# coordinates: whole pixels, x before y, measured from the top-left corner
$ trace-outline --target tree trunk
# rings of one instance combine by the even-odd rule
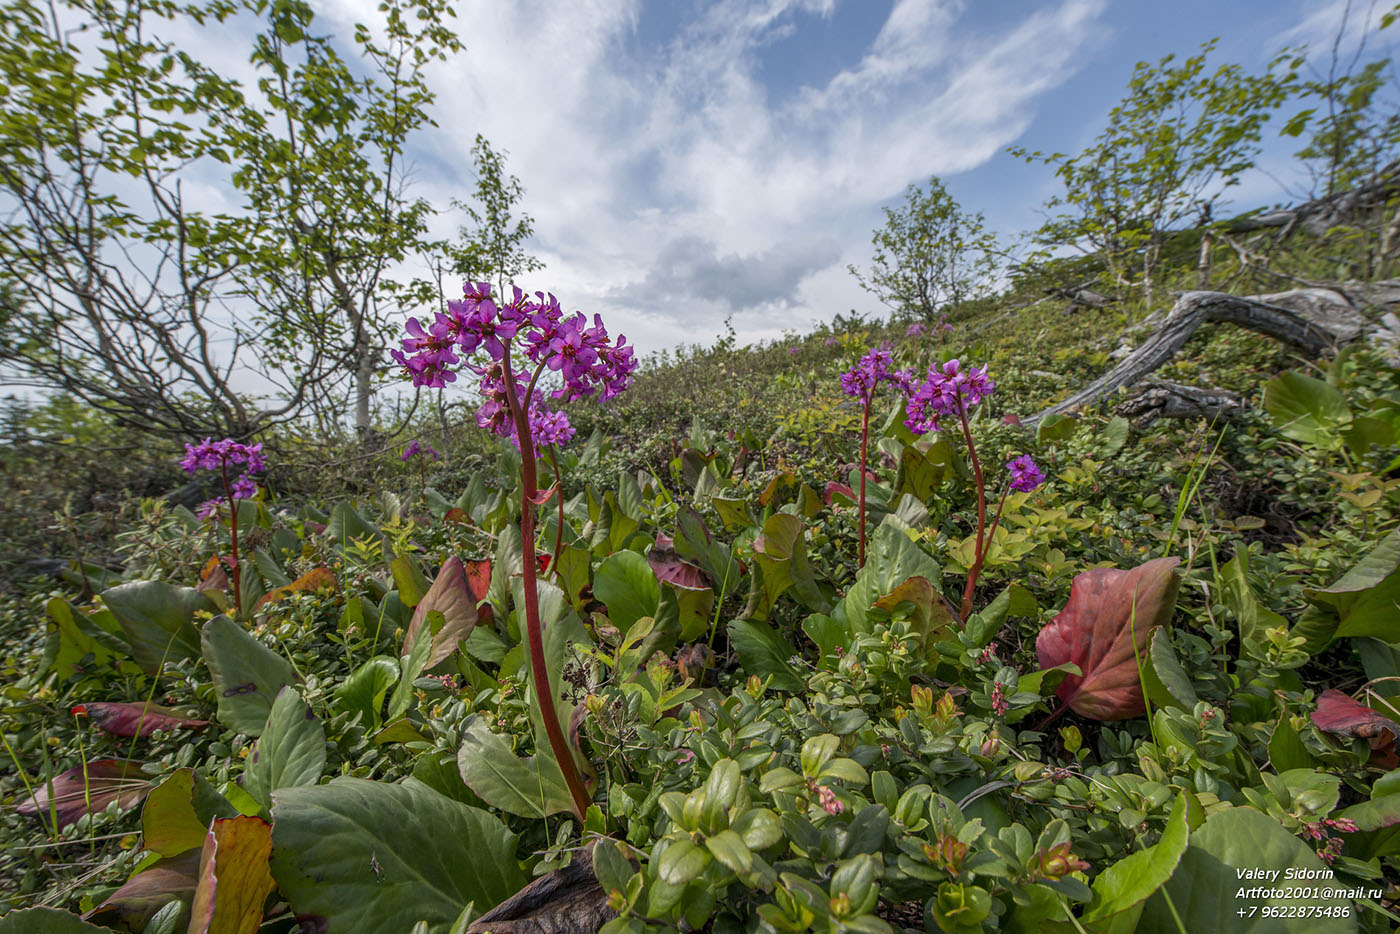
[[[1114,368],[1078,392],[1029,418],[1025,423],[1032,425],[1050,414],[1064,414],[1104,399],[1118,389],[1137,383],[1174,357],[1204,322],[1227,322],[1270,336],[1311,357],[1318,357],[1361,335],[1365,321],[1343,294],[1329,290],[1311,289],[1249,298],[1216,292],[1198,291],[1183,292],[1159,329]],[[1313,293],[1324,293],[1332,298],[1328,301]]]

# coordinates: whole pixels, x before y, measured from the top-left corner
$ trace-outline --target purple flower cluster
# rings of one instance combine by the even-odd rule
[[[435,461],[440,459],[440,455],[430,444],[425,442],[421,443],[415,439],[408,444],[401,455],[401,460],[406,461],[415,456],[431,456],[431,459]]]
[[[865,354],[851,371],[841,375],[842,390],[847,395],[867,403],[872,397],[876,387],[881,382],[892,383],[907,394],[912,388],[912,375],[907,371],[897,371],[892,369],[893,358],[889,351],[882,349],[872,349]]]
[[[987,376],[987,366],[961,371],[960,360],[952,359],[939,366],[931,366],[925,381],[910,391],[906,407],[906,426],[917,434],[939,430],[941,426],[939,420],[943,416],[957,416],[978,404],[993,393],[996,384]]]
[[[226,438],[218,442],[206,437],[199,445],[186,443],[186,455],[180,462],[179,466],[191,475],[202,469],[217,471],[226,479],[228,466],[243,466],[245,471],[228,486],[232,499],[250,499],[256,496],[259,488],[250,475],[265,470],[266,466],[262,451],[262,444],[245,445]],[[215,498],[200,504],[196,512],[200,519],[208,519],[216,515],[223,500]]]
[[[1046,476],[1034,462],[1029,455],[1023,455],[1007,462],[1006,467],[1011,476],[1010,489],[1021,492],[1032,492],[1046,481]]]
[[[410,319],[402,351],[391,351],[391,356],[402,365],[415,386],[440,388],[457,377],[453,369],[479,350],[484,350],[494,364],[485,368],[467,367],[482,376],[481,391],[486,400],[478,412],[477,423],[507,437],[512,435],[502,363],[514,341],[538,372],[546,368],[560,375],[562,386],[551,393],[553,399],[572,400],[599,394],[604,401],[624,391],[637,364],[633,349],[620,334],[614,343],[597,314],[591,327],[582,312],[566,316],[554,295],[536,291],[534,302],[515,286],[510,302],[499,305],[492,297],[489,283],[467,284],[462,301],[449,301],[447,313],[439,312],[426,329],[417,319]],[[561,443],[574,433],[564,416],[540,407],[532,397],[528,400],[533,436],[556,439],[546,443]],[[521,394],[534,377],[528,370],[512,374]]]
[[[227,438],[216,442],[208,437],[197,445],[186,443],[186,457],[180,461],[179,466],[191,475],[201,469],[212,470],[221,470],[229,465],[247,465],[246,473],[260,472],[266,469],[265,461],[262,452],[262,444],[244,445]]]
[[[927,325],[922,322],[916,322],[909,325],[906,331],[905,338],[913,338],[926,334],[928,330]]]

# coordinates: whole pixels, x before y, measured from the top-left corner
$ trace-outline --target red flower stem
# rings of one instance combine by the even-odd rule
[[[559,569],[559,564],[562,548],[562,533],[564,522],[564,505],[562,497],[562,483],[557,454],[557,446],[551,445],[549,450],[555,478],[556,496],[558,502],[557,525],[555,541],[550,564],[550,568],[562,585],[562,573]]]
[[[860,459],[859,506],[858,519],[858,567],[863,567],[865,563],[866,539],[866,470],[868,446],[868,432],[871,400],[871,395],[866,396],[863,412]]]
[[[964,605],[963,616],[966,617],[970,605],[969,601],[991,545],[1002,514],[1005,501],[1010,488],[1009,484],[1003,488],[998,504],[995,516],[986,533],[986,548],[982,548],[980,541],[973,565],[969,570],[964,596]]]
[[[530,435],[527,411],[535,380],[531,381],[523,400],[517,396],[508,346],[502,361],[506,401],[515,426],[521,452],[522,510],[520,523],[526,638],[535,690],[549,745],[554,754],[572,798],[577,816],[582,820],[589,804],[589,796],[561,727],[548,674],[543,644],[537,587],[533,498],[537,495],[537,468],[535,452]]]
[[[241,592],[241,564],[238,539],[238,514],[237,503],[233,495],[227,476],[227,464],[221,461],[221,477],[226,497],[230,506],[230,525],[231,537],[233,593],[236,612],[242,617]]]
[[[958,414],[973,467],[975,482],[977,487],[978,505],[976,543],[976,553],[979,565],[983,551],[985,534],[986,503],[984,477],[972,437],[965,407],[959,393],[958,404]],[[960,615],[965,619],[971,615],[976,577],[970,573],[964,591]]]

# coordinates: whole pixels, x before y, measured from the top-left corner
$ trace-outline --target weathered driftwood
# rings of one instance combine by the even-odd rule
[[[1386,206],[1388,200],[1400,192],[1400,160],[1395,160],[1385,166],[1365,182],[1352,189],[1290,207],[1248,217],[1237,218],[1226,223],[1225,229],[1230,232],[1249,232],[1267,229],[1279,229],[1277,239],[1284,240],[1294,229],[1301,229],[1315,237],[1325,236],[1330,229],[1347,222],[1363,211]]]
[[[1362,335],[1367,321],[1342,293],[1324,289],[1308,289],[1257,297],[1240,297],[1217,292],[1199,291],[1183,292],[1159,328],[1110,371],[1079,391],[1026,420],[1031,426],[1048,415],[1068,413],[1106,398],[1119,388],[1135,385],[1171,359],[1204,322],[1229,322],[1272,337],[1310,357],[1318,357]]]
[[[1115,413],[1134,420],[1139,427],[1145,427],[1160,418],[1203,418],[1212,422],[1232,418],[1243,409],[1243,400],[1240,394],[1224,389],[1187,386],[1171,382],[1149,379],[1144,382],[1144,388],[1135,396],[1119,405]]]
[[[602,925],[617,916],[607,906],[607,897],[593,874],[591,848],[577,853],[570,865],[540,877],[480,917],[468,927],[467,934],[596,934]]]

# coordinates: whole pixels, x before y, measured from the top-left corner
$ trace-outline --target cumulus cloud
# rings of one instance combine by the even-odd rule
[[[807,30],[860,0],[727,0],[704,4],[643,5],[637,0],[525,0],[513,4],[481,3],[462,9],[457,24],[467,50],[435,71],[442,132],[415,155],[420,176],[441,200],[469,196],[473,180],[467,154],[478,131],[509,154],[507,166],[526,186],[524,209],[536,219],[533,251],[549,264],[531,282],[588,311],[601,311],[647,350],[675,343],[677,322],[707,322],[732,312],[741,336],[750,339],[846,312],[861,294],[846,283],[845,264],[868,261],[870,230],[880,221],[879,206],[914,181],[975,168],[1015,139],[1032,118],[1037,98],[1069,77],[1096,36],[1105,0],[1061,0],[1017,22],[995,27],[972,24],[965,0],[896,0],[866,48],[848,47],[827,73],[801,87],[774,79],[785,43],[801,43]],[[349,17],[363,0],[335,0]],[[657,28],[658,7],[675,20]]]

